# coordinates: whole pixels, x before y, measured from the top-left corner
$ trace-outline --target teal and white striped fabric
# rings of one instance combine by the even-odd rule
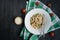
[[[41,2],[37,0],[29,0],[29,3],[27,0],[26,4],[27,2],[26,9],[28,13],[31,9],[37,8],[41,8],[48,12],[50,15],[50,13],[54,13],[54,14],[51,18],[51,20],[53,24],[52,25],[47,32],[47,33],[55,30],[60,28],[60,21],[57,15],[48,7]],[[25,25],[20,34],[21,35],[19,36],[24,38],[24,40],[38,40],[39,39],[39,35],[35,35],[30,33],[25,27]],[[41,3],[37,6],[36,3],[37,1]]]

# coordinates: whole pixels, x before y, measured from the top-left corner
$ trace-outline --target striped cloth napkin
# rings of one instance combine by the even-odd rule
[[[29,0],[29,3],[27,0],[26,4],[27,2],[26,9],[27,13],[28,12],[33,9],[36,8],[41,8],[48,12],[49,14],[53,13],[53,16],[51,16],[52,25],[47,32],[47,33],[55,30],[60,28],[60,20],[56,14],[48,7],[41,2],[42,1],[34,0]],[[24,27],[20,33],[20,37],[23,37],[24,40],[38,40],[40,36],[39,35],[35,35],[29,32],[25,27],[24,25]],[[36,2],[39,2],[39,5],[36,5]]]

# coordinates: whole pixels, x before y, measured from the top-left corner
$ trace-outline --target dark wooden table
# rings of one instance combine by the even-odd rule
[[[23,27],[24,27],[24,23],[23,21],[22,25],[16,26],[18,25],[14,24],[13,19],[15,18],[13,17],[20,16],[23,18],[24,21],[25,14],[22,14],[21,11],[22,8],[25,8],[26,4],[26,0],[0,0],[0,40],[23,40],[23,38],[19,37],[19,34]],[[39,0],[46,4],[49,2],[53,3],[52,4],[52,7],[51,8],[56,14],[57,15],[60,17],[60,0]],[[46,36],[47,40],[60,40],[60,29],[57,30],[53,32],[55,32],[55,36],[54,37],[50,37],[49,34],[50,33],[46,34]],[[41,37],[40,39],[42,40]],[[27,0],[27,1],[28,1],[29,0]]]

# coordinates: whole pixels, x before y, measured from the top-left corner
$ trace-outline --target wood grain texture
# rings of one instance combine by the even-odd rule
[[[21,9],[24,8],[25,8],[26,4],[26,0],[0,0],[0,40],[23,40],[23,38],[21,38],[20,39],[19,34],[22,29],[24,25],[24,21],[23,24],[19,26],[17,26],[17,25],[13,23],[13,18],[17,16],[21,16],[23,19],[24,20],[24,17],[25,15],[21,13]],[[47,2],[51,2],[52,4],[51,10],[52,9],[60,18],[60,0],[47,0],[43,1],[45,0],[39,0],[46,4]],[[51,40],[48,38],[51,38],[53,40],[60,40],[60,35],[59,37],[60,33],[59,31],[60,31],[60,29],[56,31],[55,30],[56,36],[53,38],[52,38],[48,36],[47,40],[48,39]],[[48,34],[47,33],[47,35],[48,35]]]

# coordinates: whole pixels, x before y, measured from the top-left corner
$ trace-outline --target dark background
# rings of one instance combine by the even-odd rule
[[[25,14],[22,14],[21,11],[22,8],[25,8],[26,4],[26,1],[29,1],[27,0],[0,0],[0,40],[23,40],[23,38],[19,37],[19,34],[22,29],[24,25],[24,22],[23,24],[18,26],[19,25],[14,24],[13,19],[17,16],[21,16],[23,19],[24,21],[24,18]],[[51,9],[59,16],[60,19],[60,0],[39,0],[41,1],[45,4],[47,4],[49,1],[52,5]],[[53,37],[49,36],[49,32],[47,35],[46,33],[46,40],[60,40],[60,29],[59,29],[55,31],[54,30],[55,36]],[[44,40],[42,38],[39,39]]]

